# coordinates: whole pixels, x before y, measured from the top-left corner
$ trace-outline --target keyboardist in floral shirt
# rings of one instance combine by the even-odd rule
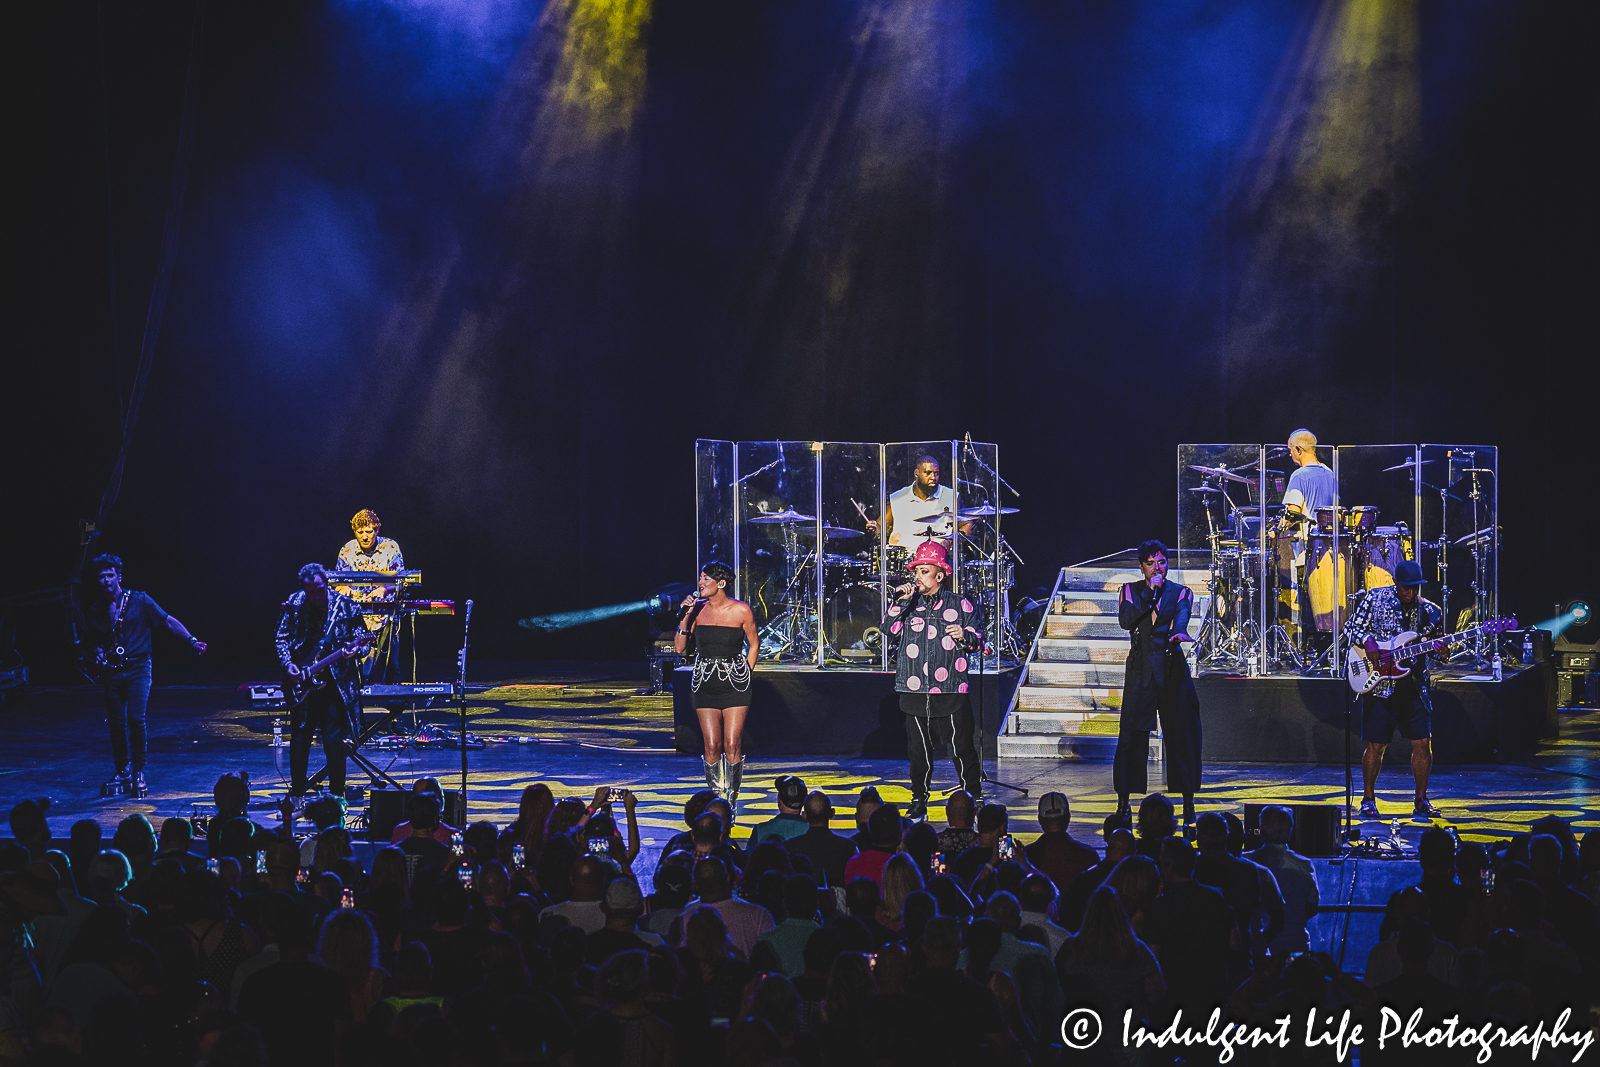
[[[942,588],[951,568],[943,545],[930,540],[920,546],[909,564],[913,580],[897,588],[883,626],[898,650],[896,688],[905,719],[913,797],[907,816],[914,819],[925,815],[931,787],[931,751],[934,746],[951,742],[960,786],[975,797],[981,795],[981,765],[975,743],[968,675],[972,654],[982,646],[975,605],[966,597]]]

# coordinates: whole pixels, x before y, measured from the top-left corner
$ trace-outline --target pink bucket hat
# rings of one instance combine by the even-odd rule
[[[907,564],[908,571],[923,563],[939,567],[947,576],[951,572],[945,547],[934,541],[928,540],[918,546],[915,553]]]

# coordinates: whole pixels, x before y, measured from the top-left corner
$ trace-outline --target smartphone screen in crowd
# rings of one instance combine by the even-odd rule
[[[463,860],[457,866],[457,874],[458,880],[462,886],[470,888],[473,874],[470,862]]]
[[[525,847],[522,843],[518,843],[513,846],[512,854],[513,864],[515,868],[521,868],[525,866],[526,858],[526,851]]]
[[[998,842],[997,854],[1000,861],[1004,862],[1016,859],[1016,846],[1012,835],[1006,834],[1001,837]]]
[[[256,863],[255,870],[258,875],[265,875],[267,871],[266,853],[265,850],[258,850],[256,854]]]
[[[348,886],[342,888],[340,906],[343,909],[352,909],[356,906],[355,893],[354,887]]]

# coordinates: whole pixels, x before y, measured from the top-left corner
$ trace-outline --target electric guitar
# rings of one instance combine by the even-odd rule
[[[285,702],[289,707],[297,706],[314,692],[327,686],[332,680],[328,670],[337,661],[359,655],[375,642],[376,636],[368,634],[357,637],[341,648],[337,649],[325,657],[303,668],[298,678],[285,675],[282,686]]]
[[[1463,631],[1426,642],[1420,642],[1418,633],[1408,631],[1382,641],[1369,637],[1363,646],[1352,645],[1346,654],[1346,673],[1348,683],[1356,694],[1367,693],[1378,687],[1384,680],[1401,677],[1410,670],[1410,660],[1460,642],[1479,633],[1490,635],[1514,629],[1518,626],[1516,618],[1497,618]]]

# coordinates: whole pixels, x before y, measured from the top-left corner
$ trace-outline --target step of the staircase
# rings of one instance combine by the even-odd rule
[[[1029,709],[1017,708],[1008,723],[1009,732],[1017,734],[1047,734],[1085,736],[1116,736],[1120,726],[1120,715],[1114,710],[1090,710],[1078,711]]]
[[[1016,735],[1008,734],[997,737],[997,753],[1000,758],[1038,758],[1110,761],[1115,757],[1116,737],[1060,735]],[[1163,758],[1162,742],[1158,736],[1151,736],[1148,762],[1159,763]]]
[[[1116,662],[1064,663],[1037,660],[1029,666],[1026,683],[1029,687],[1044,686],[1056,686],[1077,687],[1084,686],[1119,687],[1124,684],[1125,668],[1120,657]]]
[[[1031,710],[1082,711],[1115,711],[1121,707],[1123,690],[1119,687],[1113,688],[1031,686],[1020,686],[1017,695],[1017,708]]]
[[[1115,638],[1073,637],[1055,637],[1045,636],[1040,638],[1034,662],[1071,663],[1123,664],[1129,648],[1126,632],[1119,629],[1119,636]]]
[[[1046,615],[1044,637],[1095,637],[1108,638],[1117,637],[1126,642],[1128,632],[1119,625],[1114,616],[1068,615]],[[1197,635],[1203,623],[1203,614],[1196,612],[1191,615],[1188,631],[1191,635]]]
[[[1123,584],[1143,580],[1143,574],[1136,568],[1106,567],[1065,568],[1063,589],[1078,591],[1091,591],[1096,590],[1118,592]],[[1208,570],[1190,568],[1168,571],[1168,579],[1187,586],[1198,593],[1207,591],[1210,575]]]

